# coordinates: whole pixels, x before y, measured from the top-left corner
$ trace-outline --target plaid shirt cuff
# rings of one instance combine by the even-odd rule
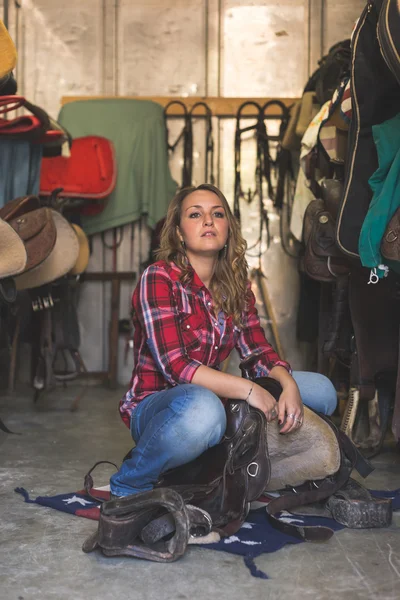
[[[273,367],[277,366],[281,366],[285,368],[292,375],[292,370],[289,364],[285,361],[280,360],[275,363],[269,368],[261,361],[258,362],[247,371],[249,377],[252,378],[267,377]]]
[[[202,363],[196,360],[190,360],[185,364],[179,374],[179,384],[191,383],[195,373]]]

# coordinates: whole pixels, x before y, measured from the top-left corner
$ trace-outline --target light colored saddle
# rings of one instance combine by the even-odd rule
[[[23,242],[19,236],[9,224],[0,218],[0,279],[14,276],[22,272],[25,268],[27,261],[27,253]]]
[[[79,254],[79,243],[75,231],[66,219],[57,211],[49,208],[56,230],[56,238],[54,246],[49,254],[39,265],[15,278],[16,285],[18,290],[30,289],[44,285],[64,276],[73,268],[77,261]]]
[[[267,432],[268,448],[271,465],[271,476],[266,490],[271,491],[298,486],[308,481],[319,480],[336,473],[340,466],[341,455],[339,445],[335,434],[331,427],[320,417],[308,408],[304,406],[304,419],[302,427],[288,434],[280,434],[277,420],[267,424]]]

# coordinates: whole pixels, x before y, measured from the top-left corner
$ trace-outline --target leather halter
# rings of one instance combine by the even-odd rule
[[[213,184],[215,183],[214,170],[214,146],[212,122],[212,112],[209,106],[203,101],[196,102],[189,110],[183,102],[177,100],[173,100],[167,104],[164,110],[164,116],[168,151],[173,154],[182,140],[182,175],[181,188],[187,187],[192,185],[193,166],[193,120],[196,118],[205,118],[206,125],[205,140],[204,182]],[[170,116],[167,111],[172,105],[178,105],[182,110],[184,122],[183,128],[173,144],[169,143],[169,132],[167,124],[167,120]],[[204,108],[204,115],[194,114],[198,108]]]
[[[206,126],[205,145],[205,159],[204,182],[213,184],[215,183],[214,170],[214,145],[212,123],[212,111],[206,103],[201,101],[194,104],[189,111],[191,132],[190,141],[191,145],[190,149],[190,156],[193,156],[193,118],[195,118],[194,112],[196,108],[203,107],[205,111]]]
[[[173,100],[166,105],[164,109],[164,117],[166,133],[167,148],[169,152],[174,153],[180,141],[183,140],[183,152],[182,175],[182,179],[181,186],[182,188],[190,186],[192,182],[192,133],[190,116],[186,106],[183,102],[177,100]],[[168,109],[175,105],[179,106],[182,108],[184,123],[183,127],[179,135],[172,145],[169,141],[169,131],[167,125]]]

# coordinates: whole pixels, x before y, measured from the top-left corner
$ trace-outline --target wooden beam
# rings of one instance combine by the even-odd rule
[[[196,102],[204,102],[208,105],[212,112],[213,116],[225,118],[235,117],[239,107],[245,102],[255,102],[262,106],[267,102],[273,100],[279,100],[289,107],[299,98],[255,98],[221,97],[205,97],[151,96],[74,96],[65,96],[61,98],[62,106],[71,102],[88,100],[117,99],[149,100],[157,103],[165,108],[169,102],[176,101],[182,102],[189,110]],[[182,107],[175,104],[168,109],[168,114],[172,116],[177,116],[182,115]],[[280,116],[281,112],[277,106],[268,107],[266,114]],[[250,106],[244,109],[243,115],[250,116],[255,114],[254,107]],[[196,114],[204,114],[204,109],[197,107]]]

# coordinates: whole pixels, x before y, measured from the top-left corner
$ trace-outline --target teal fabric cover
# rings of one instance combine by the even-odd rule
[[[376,273],[381,279],[386,271],[378,266],[387,264],[380,251],[380,245],[388,223],[400,204],[400,113],[393,118],[372,127],[374,140],[377,150],[379,167],[369,179],[369,184],[373,192],[373,196],[361,230],[359,241],[359,253],[363,266],[377,269]]]
[[[87,234],[93,234],[132,222],[146,215],[148,226],[153,227],[166,213],[168,205],[178,187],[170,175],[162,106],[152,101],[114,98],[109,99],[83,100],[69,103],[63,106],[58,117],[59,123],[66,128],[73,138],[91,135],[100,135],[112,141],[115,148],[117,164],[117,181],[115,190],[110,196],[104,211],[95,216],[83,217],[82,226]]]

